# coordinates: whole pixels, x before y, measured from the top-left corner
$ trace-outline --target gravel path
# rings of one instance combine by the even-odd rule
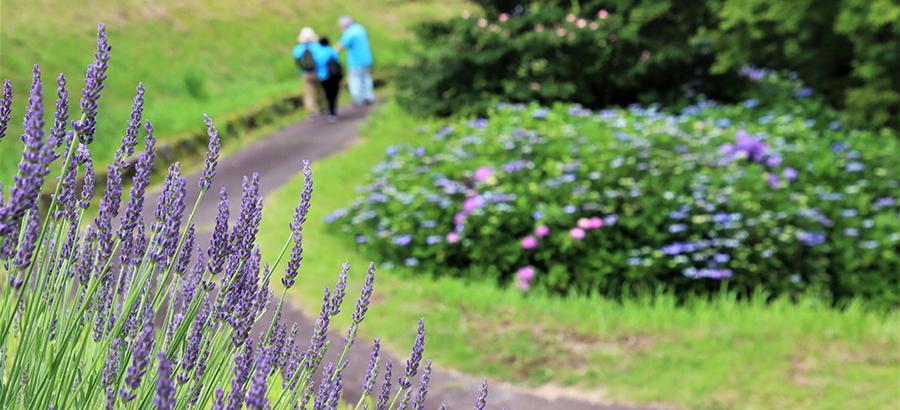
[[[240,151],[220,160],[216,177],[195,218],[197,229],[197,243],[205,248],[216,212],[219,188],[225,186],[229,194],[232,216],[238,212],[242,177],[257,171],[261,177],[260,191],[264,197],[290,181],[302,168],[301,161],[305,159],[313,161],[338,152],[349,146],[357,137],[357,130],[368,112],[365,108],[345,108],[338,124],[329,124],[324,121],[302,121],[252,143]],[[561,394],[535,393],[527,389],[490,381],[488,409],[511,409],[522,410],[545,409],[596,410],[628,410],[629,408],[598,403]],[[479,378],[439,369],[435,365],[427,401],[435,408],[445,402],[450,409],[470,409],[482,385]],[[361,388],[371,349],[371,340],[360,336],[348,353],[349,365],[345,372],[345,400],[355,403],[361,393]],[[283,314],[284,323],[298,323],[300,328],[299,342],[304,344],[316,321],[308,314],[318,315],[318,312],[305,312],[286,302]],[[326,361],[334,361],[343,342],[345,328],[330,331],[331,348]],[[186,176],[188,190],[187,203],[192,205],[196,201],[198,173]],[[159,191],[147,194],[145,218],[148,227],[152,224],[153,214]],[[395,368],[402,368],[407,352],[402,352],[400,356],[382,349],[387,355],[382,361],[392,360]]]

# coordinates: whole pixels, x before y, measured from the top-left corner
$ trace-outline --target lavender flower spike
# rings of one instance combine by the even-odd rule
[[[383,410],[387,408],[388,402],[390,398],[391,390],[391,379],[392,361],[388,359],[385,369],[385,373],[384,382],[376,403],[376,410]]]
[[[476,400],[473,410],[483,410],[486,406],[486,399],[488,395],[488,384],[485,379],[482,384],[481,390]]]
[[[122,139],[122,144],[120,148],[120,151],[124,158],[130,157],[134,153],[134,148],[137,143],[137,138],[141,127],[144,99],[144,89],[142,83],[139,83],[136,88],[136,94],[133,101],[131,116],[127,126],[125,134]]]
[[[67,79],[61,72],[57,79],[58,88],[57,89],[57,99],[54,125],[50,132],[50,137],[47,143],[55,149],[62,145],[65,139],[65,134],[67,123],[69,118],[68,107],[68,92],[66,88]]]
[[[366,379],[363,388],[363,395],[370,394],[376,381],[378,372],[378,363],[380,360],[380,338],[374,338],[373,349],[368,366],[366,374]]]
[[[360,295],[357,301],[356,308],[352,317],[352,322],[357,325],[363,321],[369,305],[374,288],[374,277],[376,269],[374,263],[370,263],[363,287],[360,292]]]
[[[341,305],[346,294],[347,278],[350,267],[349,262],[344,262],[343,264],[336,283],[331,301],[330,316],[333,317],[340,313]]]
[[[108,44],[104,24],[98,25],[98,33],[97,50],[95,53],[95,61],[90,64],[87,71],[80,104],[82,109],[83,119],[75,122],[72,127],[79,133],[80,141],[86,145],[90,144],[93,140],[95,130],[98,101],[106,79],[106,71],[108,66],[110,46]]]
[[[0,140],[1,142],[6,133],[9,121],[11,117],[12,91],[11,81],[7,79],[4,82],[2,90],[2,97],[0,97]]]
[[[423,374],[420,385],[419,385],[414,403],[414,410],[424,410],[425,401],[427,394],[430,380],[431,372],[431,360],[427,360],[425,366]]]
[[[81,195],[78,204],[80,208],[85,209],[89,207],[94,194],[95,174],[90,152],[85,144],[79,144],[78,151],[78,162],[84,166],[85,170],[85,174],[83,180]]]
[[[205,124],[207,125],[207,132],[209,139],[208,150],[206,156],[204,169],[203,169],[199,183],[200,189],[204,191],[210,188],[211,182],[215,175],[217,162],[221,146],[221,142],[217,130],[214,125],[211,118],[205,114],[203,114]]]
[[[171,410],[174,406],[176,402],[175,393],[176,387],[172,379],[172,364],[167,358],[165,352],[159,352],[158,355],[159,362],[158,377],[156,388],[156,393],[154,397],[154,404],[158,410]]]
[[[299,199],[291,225],[292,233],[294,244],[286,269],[282,282],[286,288],[290,288],[295,282],[302,261],[303,243],[302,229],[307,217],[309,210],[313,188],[312,171],[308,161],[304,161],[304,173],[305,183]]]
[[[267,379],[271,371],[272,359],[272,346],[261,349],[256,366],[256,370],[253,376],[251,386],[246,401],[247,406],[252,409],[261,410],[268,408],[268,400],[266,396],[267,386]]]
[[[208,263],[208,268],[211,274],[215,275],[221,272],[227,257],[231,253],[228,228],[229,212],[229,204],[226,190],[223,186],[220,191],[220,199],[217,212],[215,226],[210,237],[210,243],[207,252],[209,258]]]
[[[239,410],[243,407],[245,391],[243,387],[250,375],[251,366],[253,361],[253,343],[252,340],[245,344],[244,352],[239,352],[235,357],[234,375],[232,381],[232,389],[228,399],[228,410]]]
[[[147,321],[144,326],[143,330],[134,344],[131,364],[128,368],[125,383],[132,390],[128,392],[123,387],[119,393],[126,404],[136,397],[136,391],[140,386],[144,374],[149,361],[149,354],[154,342],[153,325],[152,321]]]
[[[125,212],[122,216],[118,236],[123,240],[130,235],[137,223],[142,213],[144,201],[144,194],[146,189],[149,184],[155,158],[155,139],[153,135],[153,126],[148,120],[144,125],[146,135],[144,141],[144,150],[139,157],[135,165],[135,172],[132,180],[133,184],[130,190],[129,199]]]
[[[424,319],[419,319],[417,334],[410,357],[406,363],[406,374],[398,380],[400,385],[403,389],[409,389],[412,383],[412,379],[417,373],[424,352],[425,336],[425,324]]]

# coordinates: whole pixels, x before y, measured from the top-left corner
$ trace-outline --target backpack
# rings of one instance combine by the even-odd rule
[[[330,77],[339,78],[343,78],[343,70],[341,65],[339,61],[334,58],[330,58],[327,64],[328,73]]]
[[[301,70],[310,72],[316,70],[316,64],[311,51],[310,48],[307,47],[305,51],[302,54],[297,60],[297,64]]]

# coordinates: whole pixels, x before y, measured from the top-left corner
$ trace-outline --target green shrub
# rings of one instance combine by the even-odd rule
[[[428,114],[446,115],[456,112],[485,113],[497,97],[514,102],[537,101],[543,103],[570,101],[593,107],[638,101],[669,102],[681,99],[687,87],[717,98],[731,98],[743,84],[732,75],[711,76],[709,72],[715,58],[708,46],[690,41],[695,27],[709,24],[713,15],[704,7],[692,7],[690,1],[675,0],[667,3],[627,1],[605,10],[598,4],[573,9],[547,4],[518,7],[519,15],[499,14],[488,19],[468,15],[440,22],[427,23],[418,27],[417,34],[424,48],[415,58],[416,63],[402,70],[398,78],[399,101],[407,109]]]
[[[651,1],[647,0],[623,0],[572,2],[556,0],[480,0],[485,17],[469,16],[421,26],[417,33],[423,49],[399,78],[400,100],[407,109],[434,114],[486,112],[494,99],[517,102],[577,102],[589,107],[601,107],[611,103],[653,102],[668,103],[697,92],[718,100],[734,98],[746,89],[747,83],[735,80],[734,75],[741,66],[752,65],[796,72],[832,105],[846,110],[845,120],[859,127],[900,127],[900,47],[900,5],[890,0],[853,0],[772,2],[764,0]],[[685,96],[685,87],[693,92]]]
[[[502,105],[487,119],[453,122],[435,132],[433,141],[422,146],[391,147],[358,200],[329,219],[385,258],[436,273],[484,277],[525,288],[540,286],[559,292],[597,292],[610,295],[663,285],[681,294],[714,291],[724,286],[745,294],[759,286],[781,295],[811,290],[824,292],[838,299],[859,296],[890,304],[897,304],[900,266],[897,248],[900,237],[897,198],[900,171],[896,162],[897,140],[869,132],[843,129],[833,113],[794,80],[780,78],[766,71],[746,68],[745,73],[762,84],[757,98],[732,106],[705,101],[686,107],[678,114],[667,114],[654,107],[593,112],[576,105],[556,105],[550,110],[534,105]]]

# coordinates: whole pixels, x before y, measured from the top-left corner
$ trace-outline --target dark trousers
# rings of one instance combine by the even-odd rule
[[[321,84],[327,101],[328,109],[328,113],[331,115],[336,115],[337,100],[339,92],[341,77],[331,76],[327,80],[321,81]]]

